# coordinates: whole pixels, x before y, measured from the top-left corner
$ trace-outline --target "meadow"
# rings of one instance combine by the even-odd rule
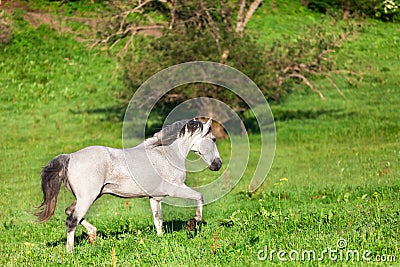
[[[118,110],[120,103],[118,98],[123,86],[120,74],[116,72],[114,57],[99,49],[90,49],[88,43],[78,41],[70,34],[57,32],[44,25],[34,28],[21,18],[25,12],[16,10],[13,16],[16,29],[11,44],[0,46],[0,104],[1,116],[0,199],[1,203],[0,244],[0,266],[160,266],[261,266],[275,264],[303,265],[310,266],[328,265],[395,264],[400,262],[400,168],[400,52],[400,24],[368,20],[362,22],[362,29],[352,41],[344,44],[335,56],[342,67],[363,74],[355,83],[340,78],[337,83],[346,97],[342,97],[326,80],[316,80],[327,100],[323,101],[305,87],[302,92],[294,92],[279,104],[270,103],[277,131],[276,153],[272,167],[263,185],[255,193],[248,193],[247,188],[256,164],[258,135],[250,135],[252,153],[248,168],[237,186],[226,196],[204,208],[204,223],[194,232],[187,233],[184,222],[193,217],[194,208],[181,208],[164,205],[165,235],[157,237],[153,223],[148,199],[121,199],[105,195],[93,205],[85,217],[98,228],[98,238],[94,244],[88,242],[82,227],[78,227],[74,254],[67,254],[65,248],[65,209],[73,200],[73,196],[63,188],[60,193],[56,211],[50,222],[38,224],[32,214],[41,201],[40,170],[46,163],[60,153],[70,153],[90,145],[122,147],[121,138],[122,124]],[[267,43],[278,37],[277,31],[292,34],[302,30],[302,24],[323,22],[321,17],[304,10],[271,13],[266,5],[257,11],[249,26],[249,30],[263,32],[260,42]],[[215,173],[206,171],[188,175],[188,185],[215,177]],[[217,144],[223,159],[229,156],[229,140],[218,140]]]

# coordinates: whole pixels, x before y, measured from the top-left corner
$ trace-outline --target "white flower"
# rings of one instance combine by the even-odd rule
[[[383,8],[385,13],[394,12],[395,12],[395,10],[399,8],[398,3],[397,5],[396,1],[392,0],[386,0],[382,2]]]

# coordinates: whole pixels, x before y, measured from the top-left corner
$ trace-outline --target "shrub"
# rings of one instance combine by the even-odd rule
[[[302,2],[310,9],[322,13],[334,15],[340,14],[343,18],[347,18],[348,16],[376,18],[385,21],[395,21],[400,19],[399,9],[399,5],[398,0],[334,0],[330,1],[320,0],[311,0]]]
[[[384,0],[376,9],[375,16],[379,19],[383,21],[392,21],[392,22],[396,21],[400,21],[400,12],[399,7],[400,9],[400,4],[394,0]]]
[[[347,40],[354,28],[335,29],[336,34],[326,32],[326,27],[313,25],[309,26],[302,36],[285,36],[274,43],[268,48],[256,42],[253,36],[238,33],[235,28],[235,11],[229,5],[229,1],[218,6],[212,1],[193,0],[176,6],[174,27],[165,30],[161,37],[152,39],[146,45],[142,45],[140,55],[134,54],[127,55],[124,62],[124,80],[127,91],[131,92],[137,90],[143,82],[162,69],[185,62],[194,61],[210,61],[223,63],[239,70],[251,78],[258,86],[267,100],[279,102],[293,90],[302,90],[301,84],[305,85],[320,96],[324,101],[324,95],[313,85],[313,79],[317,77],[325,78],[341,93],[330,75],[331,71],[337,70],[337,66],[334,60],[330,55],[337,50],[342,42]],[[155,112],[159,118],[166,114],[175,106],[189,99],[201,97],[208,97],[217,99],[227,104],[243,118],[248,107],[237,95],[226,89],[215,85],[200,83],[179,86],[167,93],[158,101]],[[192,107],[200,114],[207,114],[202,110],[203,106]],[[123,98],[125,104],[130,100],[125,97],[132,95],[127,93]],[[148,95],[150,99],[156,97]]]
[[[269,49],[256,43],[252,37],[247,35],[240,37],[232,33],[225,35],[217,45],[212,37],[205,32],[193,33],[191,29],[177,29],[166,32],[162,37],[155,39],[146,47],[146,51],[140,59],[128,57],[124,64],[125,72],[124,80],[128,90],[135,90],[147,79],[159,70],[179,63],[198,60],[221,62],[221,51],[229,51],[224,63],[241,71],[254,80],[268,100],[278,102],[294,89],[298,88],[296,84],[304,84],[324,98],[322,94],[313,85],[311,79],[318,76],[330,79],[329,72],[337,69],[336,63],[329,55],[339,49],[341,43],[347,40],[353,31],[352,27],[344,29],[337,29],[337,34],[327,32],[320,26],[313,25],[308,27],[304,34],[293,40],[292,36],[285,36],[280,40],[275,41]],[[173,90],[163,98],[160,102],[179,103],[193,97],[213,97],[230,104],[236,110],[245,111],[246,107],[242,101],[226,91],[216,86],[199,84],[182,86]]]

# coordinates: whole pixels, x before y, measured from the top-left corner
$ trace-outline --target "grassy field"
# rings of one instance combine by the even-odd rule
[[[98,239],[93,245],[88,242],[82,227],[78,227],[74,254],[67,254],[65,250],[65,219],[64,210],[74,199],[65,189],[61,190],[55,215],[48,223],[38,224],[31,212],[41,202],[40,169],[52,158],[61,153],[68,153],[90,145],[121,147],[121,122],[116,111],[119,103],[117,97],[122,88],[118,73],[114,75],[115,64],[112,57],[75,40],[72,36],[55,32],[44,26],[34,29],[20,18],[24,11],[18,11],[14,17],[17,29],[11,44],[0,47],[0,96],[1,124],[0,193],[1,198],[0,249],[0,266],[48,266],[56,265],[79,266],[153,266],[157,265],[178,266],[222,266],[286,264],[299,265],[359,265],[370,261],[377,264],[400,264],[400,179],[399,175],[400,151],[400,25],[369,21],[363,22],[363,29],[352,42],[344,44],[337,57],[342,67],[362,73],[362,78],[355,84],[342,79],[337,82],[346,97],[341,96],[324,81],[317,81],[328,101],[322,102],[317,95],[306,91],[293,93],[280,104],[271,105],[277,127],[277,143],[275,160],[265,183],[253,195],[246,192],[255,164],[257,136],[249,136],[253,143],[249,167],[239,184],[225,197],[204,208],[204,223],[196,233],[187,233],[183,223],[194,215],[194,208],[163,207],[166,232],[162,237],[156,237],[148,199],[123,200],[110,196],[103,197],[92,206],[86,217],[99,231]],[[280,36],[276,33],[283,30],[288,34],[301,31],[301,25],[322,22],[321,18],[305,11],[270,13],[266,4],[255,16],[249,28],[263,33],[261,41],[267,43]],[[215,173],[189,174],[188,184],[195,184],[195,180],[211,179]],[[218,141],[220,152],[226,159],[229,148],[229,141]]]

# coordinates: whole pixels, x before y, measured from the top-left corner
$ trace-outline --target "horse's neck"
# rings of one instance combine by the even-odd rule
[[[188,139],[179,138],[169,146],[171,150],[172,153],[176,153],[176,156],[181,159],[185,160],[189,153],[190,152],[191,144]]]

